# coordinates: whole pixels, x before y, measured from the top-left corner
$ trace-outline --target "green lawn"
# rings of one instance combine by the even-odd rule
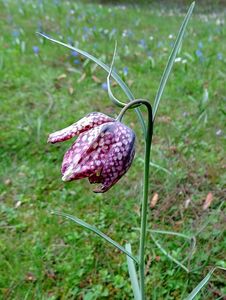
[[[134,112],[128,113],[124,120],[137,133],[135,161],[127,174],[107,194],[94,194],[87,180],[76,181],[69,183],[62,182],[60,170],[62,158],[71,141],[55,145],[46,144],[48,134],[71,124],[92,111],[100,111],[115,117],[120,111],[110,101],[104,85],[107,74],[81,56],[36,35],[38,30],[67,43],[71,43],[99,58],[107,64],[111,63],[115,40],[118,40],[118,52],[115,63],[116,70],[128,84],[137,98],[146,98],[153,102],[159,81],[184,14],[155,6],[128,7],[91,4],[83,4],[78,1],[21,1],[5,0],[0,2],[0,100],[1,120],[0,143],[1,167],[0,206],[0,299],[85,299],[132,299],[132,292],[128,276],[125,256],[97,237],[64,219],[50,214],[52,209],[75,215],[96,226],[122,245],[130,240],[135,253],[139,245],[139,207],[142,191],[143,149],[144,144],[140,125]],[[199,14],[202,8],[197,4],[196,11],[189,24],[185,39],[161,102],[155,126],[151,157],[152,163],[150,179],[150,201],[154,193],[158,193],[158,202],[149,212],[149,228],[173,231],[196,237],[196,245],[192,258],[184,263],[190,270],[189,275],[163,254],[149,236],[147,248],[147,292],[150,299],[184,299],[215,265],[225,267],[224,208],[225,159],[224,154],[225,137],[226,63],[226,40],[225,16],[223,12],[207,15]],[[191,253],[189,245],[185,240],[174,236],[155,234],[155,239],[177,260],[182,261]],[[209,282],[196,299],[223,299],[226,293],[224,271],[216,271]],[[208,193],[212,193],[212,202],[206,210],[202,208]],[[123,101],[127,100],[118,87],[114,86],[113,92]]]

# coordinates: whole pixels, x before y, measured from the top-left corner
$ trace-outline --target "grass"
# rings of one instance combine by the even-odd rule
[[[116,69],[130,86],[136,97],[148,98],[152,102],[173,41],[183,17],[177,10],[174,14],[147,5],[135,8],[81,3],[72,1],[46,3],[30,1],[1,1],[0,6],[1,45],[0,60],[1,117],[0,150],[1,159],[0,214],[0,299],[129,299],[133,296],[129,282],[125,256],[101,240],[64,219],[49,213],[53,209],[75,215],[96,226],[122,245],[128,241],[132,243],[134,253],[138,248],[139,204],[141,194],[143,159],[143,147],[142,134],[136,115],[131,112],[124,119],[137,133],[137,153],[132,167],[116,186],[104,195],[96,195],[86,180],[67,183],[61,181],[60,167],[63,155],[71,141],[55,146],[46,144],[48,134],[69,125],[91,111],[101,111],[115,117],[120,110],[111,104],[102,85],[106,80],[107,74],[79,56],[73,56],[69,50],[46,41],[36,35],[35,31],[41,31],[67,42],[71,40],[78,46],[110,64],[116,38],[118,42],[118,55],[115,62]],[[189,25],[184,43],[171,75],[158,112],[151,157],[153,163],[160,166],[152,166],[150,180],[151,186],[150,201],[154,192],[158,192],[159,200],[149,214],[149,221],[153,229],[170,230],[196,237],[197,242],[192,259],[188,262],[189,274],[177,266],[162,253],[150,237],[148,241],[147,262],[147,289],[151,299],[183,299],[205,276],[213,265],[225,267],[224,255],[225,243],[223,237],[225,162],[224,154],[225,132],[224,122],[225,80],[225,29],[222,23],[224,13],[199,15],[199,3]],[[155,234],[155,238],[177,260],[182,261],[189,253],[189,245],[181,238],[169,235]],[[196,299],[221,299],[226,293],[224,285],[226,274],[219,270],[215,272],[211,280]],[[209,209],[203,210],[203,204],[209,192],[214,196]],[[113,91],[119,99],[126,100],[116,86]],[[39,46],[38,54],[34,53],[33,46]]]

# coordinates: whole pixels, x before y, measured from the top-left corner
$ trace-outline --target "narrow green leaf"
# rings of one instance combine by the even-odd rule
[[[185,263],[188,259],[190,261],[194,253],[196,245],[196,240],[195,236],[190,236],[180,233],[172,231],[160,230],[147,230],[152,233],[161,234],[177,236],[184,239],[188,240],[190,243],[190,247],[189,254],[179,263],[182,265],[184,265],[184,261]],[[168,257],[170,260],[172,256],[168,254],[166,250],[162,247],[162,248],[164,251],[165,254],[166,252]],[[176,260],[175,263],[177,263]]]
[[[51,213],[53,214],[65,217],[66,218],[87,229],[95,233],[102,238],[106,240],[106,241],[114,246],[131,258],[131,259],[137,263],[138,263],[138,261],[136,257],[135,257],[129,252],[119,244],[103,233],[95,227],[76,217],[65,213],[54,211]]]
[[[183,22],[181,26],[177,37],[173,48],[168,60],[166,67],[163,73],[155,99],[153,107],[153,120],[155,120],[156,112],[157,112],[160,101],[165,87],[171,71],[177,54],[180,48],[185,31],[195,5],[195,2],[193,2],[190,7]]]
[[[152,166],[170,175],[173,173],[171,172],[167,169],[163,167],[161,167],[161,166],[150,161],[149,165],[150,163],[150,166]]]
[[[92,55],[84,51],[70,45],[66,44],[54,39],[49,37],[42,33],[37,32],[37,34],[53,42],[63,46],[69,49],[76,51],[82,55],[86,57],[94,62],[102,68],[107,72],[111,71],[110,70],[110,68],[108,66]],[[112,74],[112,76],[122,89],[130,101],[134,100],[135,98],[129,88],[125,83],[118,75],[117,73],[113,71]],[[146,127],[144,119],[141,112],[139,108],[135,108],[135,110],[138,116],[138,118],[141,124],[144,136],[146,136]]]
[[[195,298],[195,297],[206,284],[210,279],[212,275],[216,269],[221,269],[225,271],[226,271],[226,269],[224,268],[218,267],[214,267],[214,268],[210,270],[210,271],[205,277],[193,290],[188,296],[186,299],[187,300],[191,300]]]
[[[173,173],[171,172],[167,169],[155,163],[150,161],[150,166],[155,167],[155,168],[164,172],[170,175]],[[143,163],[144,163],[144,159],[140,157],[139,156],[138,161],[139,161]]]
[[[162,253],[168,257],[168,258],[179,266],[183,269],[188,273],[189,273],[189,271],[187,267],[186,267],[171,255],[165,250],[155,238],[151,235],[151,237],[153,241]]]
[[[107,77],[107,81],[108,93],[110,100],[116,105],[122,108],[126,105],[126,104],[117,99],[113,94],[111,90],[110,78],[111,76],[114,63],[115,55],[116,55],[117,45],[117,41],[115,44],[114,54],[113,55],[112,61],[109,72]]]
[[[178,236],[182,238],[187,239],[191,241],[192,240],[194,240],[195,245],[196,244],[196,240],[195,236],[190,236],[180,233],[172,231],[160,230],[156,230],[148,229],[148,231],[152,233],[156,233],[168,235],[173,235]],[[135,227],[132,229],[139,230],[140,232],[140,228]]]
[[[149,232],[162,234],[179,236],[179,237],[190,240],[195,239],[195,237],[194,236],[190,236],[180,233],[172,231],[160,230],[148,230]]]
[[[134,263],[134,262],[128,255],[127,258],[127,262],[130,278],[133,291],[134,297],[135,300],[141,300],[141,295],[138,281],[136,269]],[[130,253],[132,253],[131,246],[128,242],[125,246],[125,249]]]

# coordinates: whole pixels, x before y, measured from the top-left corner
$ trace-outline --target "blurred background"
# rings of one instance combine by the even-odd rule
[[[129,112],[123,121],[136,132],[136,155],[132,166],[126,175],[106,195],[94,194],[87,180],[76,181],[69,183],[62,182],[60,169],[63,156],[73,141],[52,145],[47,144],[48,134],[72,124],[91,111],[100,111],[113,117],[117,116],[119,109],[112,104],[108,98],[106,81],[107,73],[79,54],[42,38],[35,33],[42,32],[56,39],[86,51],[110,65],[116,39],[118,43],[115,69],[136,96],[148,99],[153,103],[160,79],[182,21],[191,1],[44,1],[0,0],[0,7],[0,101],[0,144],[1,167],[0,172],[0,299],[133,299],[129,281],[125,256],[95,236],[64,219],[50,214],[52,209],[75,215],[94,225],[124,246],[128,240],[132,245],[134,253],[138,250],[140,213],[139,209],[142,192],[143,150],[144,144],[140,125],[134,112]],[[149,299],[184,299],[214,266],[226,267],[224,250],[226,245],[223,236],[225,212],[225,103],[226,97],[225,80],[226,52],[225,1],[210,1],[196,1],[196,7],[162,99],[156,120],[151,157],[149,227],[156,230],[166,230],[181,233],[196,240],[196,245],[186,239],[165,234],[149,233],[147,248],[147,288]],[[225,272],[217,270],[196,299],[225,299]],[[115,95],[124,102],[128,100],[112,79],[112,88]],[[175,263],[175,259],[183,264],[190,273]],[[169,254],[164,255],[162,248]]]

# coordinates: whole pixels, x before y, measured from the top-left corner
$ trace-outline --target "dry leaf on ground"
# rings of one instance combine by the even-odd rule
[[[211,204],[213,200],[213,195],[210,191],[207,195],[202,208],[204,209],[202,210],[204,210],[208,209]]]
[[[159,197],[158,193],[154,193],[154,194],[150,202],[150,208],[154,208],[156,205]]]

